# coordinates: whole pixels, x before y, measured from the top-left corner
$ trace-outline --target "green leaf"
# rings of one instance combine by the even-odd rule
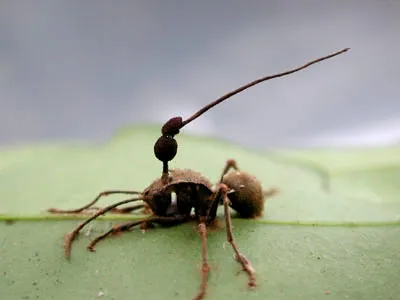
[[[266,188],[277,187],[281,193],[267,200],[264,218],[260,220],[233,219],[235,237],[240,249],[252,263],[257,273],[257,287],[249,292],[246,276],[234,260],[223,226],[208,233],[209,256],[212,267],[207,295],[207,299],[319,299],[398,299],[400,272],[400,148],[358,150],[311,150],[256,153],[225,142],[181,134],[176,137],[180,146],[178,154],[170,167],[195,169],[216,182],[227,159],[234,158],[242,169],[256,175]],[[93,199],[99,191],[112,188],[141,190],[161,174],[161,163],[153,158],[153,145],[159,134],[159,128],[138,127],[122,132],[108,143],[100,145],[40,145],[14,149],[3,149],[0,156],[0,213],[3,220],[14,219],[13,223],[3,222],[0,234],[1,271],[0,288],[1,299],[138,299],[146,297],[153,299],[191,299],[197,292],[200,282],[201,242],[192,223],[170,228],[159,228],[144,232],[137,230],[106,240],[98,245],[96,253],[89,253],[85,248],[91,239],[108,229],[120,219],[136,218],[140,216],[110,216],[94,222],[73,245],[71,262],[67,262],[63,256],[63,236],[82,220],[64,220],[59,216],[50,216],[44,212],[48,207],[75,208]],[[109,196],[100,205],[107,205],[121,198]],[[329,180],[329,192],[322,187]]]

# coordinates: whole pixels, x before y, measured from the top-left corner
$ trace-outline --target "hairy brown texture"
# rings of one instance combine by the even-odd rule
[[[252,175],[242,171],[231,171],[223,177],[223,183],[230,187],[233,191],[227,195],[231,204],[230,206],[238,213],[240,217],[247,218],[254,218],[262,216],[264,208],[264,194],[261,183],[256,177]]]

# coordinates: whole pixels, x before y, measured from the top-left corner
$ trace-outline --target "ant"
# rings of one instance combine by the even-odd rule
[[[202,108],[188,119],[184,120],[180,117],[171,118],[162,127],[161,136],[154,145],[154,154],[163,164],[161,177],[153,181],[147,188],[142,191],[109,190],[99,193],[95,199],[83,207],[71,210],[49,209],[50,213],[81,213],[91,208],[98,211],[68,234],[65,241],[65,257],[69,259],[73,242],[83,227],[100,216],[108,212],[123,213],[125,214],[143,208],[151,211],[151,215],[146,218],[117,225],[105,233],[95,238],[88,246],[88,250],[94,252],[96,244],[110,235],[128,231],[135,226],[139,226],[143,229],[152,228],[156,224],[163,226],[173,226],[187,222],[193,218],[197,223],[202,242],[202,255],[201,284],[198,293],[194,299],[199,300],[205,298],[209,271],[207,248],[207,227],[213,224],[216,219],[218,207],[223,204],[227,239],[232,247],[235,254],[235,258],[242,266],[249,278],[248,284],[251,288],[256,286],[255,271],[250,262],[240,251],[234,240],[229,209],[234,209],[241,218],[258,218],[262,216],[264,205],[264,197],[276,193],[274,189],[267,192],[263,191],[261,183],[256,177],[239,169],[235,160],[231,159],[227,161],[216,188],[212,184],[208,179],[198,172],[188,169],[169,169],[168,164],[177,154],[178,145],[174,137],[185,126],[216,105],[233,96],[261,82],[291,74],[306,68],[314,64],[333,57],[348,51],[348,48],[309,62],[302,66],[285,72],[260,78],[234,90]],[[100,198],[112,194],[127,194],[136,196],[108,206],[104,208],[97,208],[93,206]],[[143,203],[118,209],[118,206],[142,200]]]

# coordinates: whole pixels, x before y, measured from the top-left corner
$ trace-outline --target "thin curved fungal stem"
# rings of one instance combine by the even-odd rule
[[[224,95],[218,99],[207,105],[190,117],[182,122],[181,128],[189,123],[213,107],[227,99],[253,86],[265,81],[276,78],[288,75],[299,71],[308,67],[312,65],[341,54],[346,52],[351,48],[346,48],[326,56],[311,61],[300,67],[287,71],[273,75],[270,75],[253,81],[230,92]]]
[[[150,216],[150,217],[136,221],[133,221],[120,224],[115,226],[111,229],[105,233],[95,238],[88,246],[88,250],[94,252],[95,250],[95,245],[99,242],[107,237],[112,234],[115,234],[130,230],[132,227],[143,224],[147,225],[146,227],[155,223],[167,224],[171,223],[178,222],[183,219],[183,217],[179,218],[179,217],[172,216],[174,217],[162,216]]]
[[[163,161],[163,168],[161,178],[163,184],[166,185],[168,182],[169,174],[168,161]]]
[[[247,273],[249,277],[249,281],[248,283],[249,287],[256,287],[256,282],[255,271],[250,262],[244,255],[240,253],[237,245],[234,240],[231,221],[231,218],[229,210],[229,206],[230,202],[227,195],[228,190],[227,186],[222,184],[220,188],[222,190],[222,194],[224,206],[224,211],[226,226],[227,240],[231,245],[235,253],[235,259],[241,264],[243,268]]]
[[[79,208],[75,209],[67,210],[63,210],[55,208],[51,208],[46,211],[55,214],[69,214],[80,213],[83,211],[88,209],[100,200],[103,196],[107,196],[113,194],[124,194],[137,195],[142,193],[137,191],[116,190],[108,190],[102,192],[98,194],[94,200],[83,206]]]
[[[209,274],[210,268],[208,262],[207,241],[207,231],[206,226],[204,222],[203,222],[198,225],[202,241],[202,266],[201,273],[202,271],[201,279],[201,283],[199,292],[193,300],[200,300],[204,298],[206,294],[207,285]]]
[[[82,228],[86,225],[101,215],[104,214],[109,211],[118,206],[136,201],[143,200],[142,196],[139,198],[132,198],[121,201],[109,206],[105,207],[105,208],[100,210],[88,219],[79,225],[70,233],[66,236],[65,244],[64,248],[65,252],[65,257],[70,260],[70,255],[71,251],[72,243],[75,239],[79,233]]]

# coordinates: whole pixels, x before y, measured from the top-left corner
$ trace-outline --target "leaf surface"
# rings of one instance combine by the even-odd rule
[[[398,299],[400,273],[400,150],[396,148],[360,150],[311,150],[258,153],[216,140],[179,134],[176,138],[180,146],[178,154],[170,167],[193,169],[202,172],[212,181],[216,182],[227,158],[235,158],[240,168],[256,175],[267,189],[275,186],[281,193],[267,199],[263,221],[233,219],[235,237],[240,249],[256,268],[258,287],[250,292],[246,286],[247,278],[233,258],[223,226],[208,233],[210,262],[212,266],[207,299],[331,299]],[[4,299],[138,299],[146,297],[157,299],[191,299],[196,293],[200,283],[201,242],[192,222],[172,228],[143,231],[137,230],[106,240],[98,245],[96,254],[85,250],[88,241],[119,221],[101,220],[94,222],[74,244],[71,263],[63,258],[63,236],[82,220],[46,220],[45,210],[50,207],[75,208],[93,199],[99,191],[107,189],[128,189],[141,190],[161,174],[161,163],[153,158],[153,145],[159,134],[159,129],[140,127],[132,130],[125,130],[108,143],[100,145],[38,145],[15,149],[3,149],[0,158],[0,212],[4,219],[16,218],[13,224],[2,222],[0,234],[1,267],[0,293]],[[110,195],[99,203],[104,206],[121,199]],[[329,179],[329,191],[323,190],[322,181]]]

